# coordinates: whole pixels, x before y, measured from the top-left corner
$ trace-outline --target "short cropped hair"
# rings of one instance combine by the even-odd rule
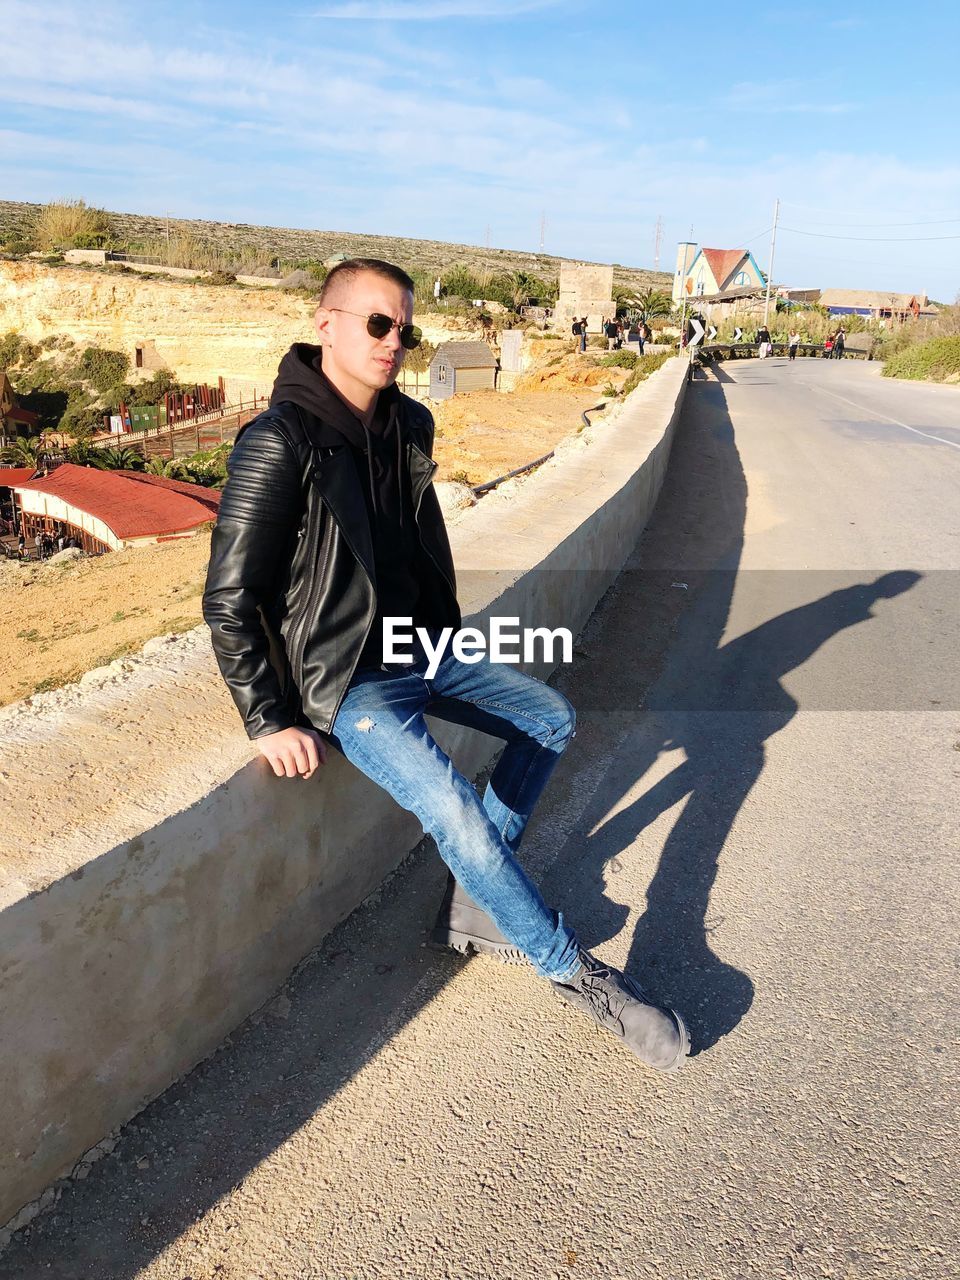
[[[331,269],[324,282],[317,305],[321,307],[329,305],[329,299],[342,288],[351,285],[359,274],[367,273],[376,275],[392,282],[411,294],[415,293],[415,284],[409,275],[396,265],[375,258],[351,258],[341,262]]]

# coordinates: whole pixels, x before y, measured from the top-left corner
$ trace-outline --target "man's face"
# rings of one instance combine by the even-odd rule
[[[391,385],[395,381],[406,354],[395,326],[384,337],[377,340],[367,332],[366,318],[373,313],[384,315],[400,324],[410,323],[413,315],[413,296],[398,284],[369,272],[363,272],[340,287],[315,314],[315,325],[323,351],[323,370],[338,389],[352,399],[361,401]]]

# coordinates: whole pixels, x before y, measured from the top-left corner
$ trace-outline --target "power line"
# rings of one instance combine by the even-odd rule
[[[739,240],[739,245],[746,246],[754,241],[765,237],[770,234],[772,230],[772,226],[763,230],[748,238]]]
[[[855,221],[848,224],[838,223],[836,219],[832,219],[822,222],[814,221],[811,225],[817,226],[821,225],[840,226],[848,225],[854,227],[869,229],[873,228],[927,226],[933,226],[960,223],[960,218],[947,218],[941,219],[907,222],[860,223]]]
[[[960,240],[960,234],[943,236],[911,237],[873,237],[849,236],[815,232],[785,226],[781,229],[789,232],[810,237],[862,242],[891,243],[903,243],[910,244],[924,242],[955,240]]]

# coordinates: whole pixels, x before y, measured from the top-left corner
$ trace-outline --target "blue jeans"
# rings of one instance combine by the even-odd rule
[[[558,981],[569,979],[579,968],[577,939],[560,914],[548,908],[514,856],[537,800],[575,729],[575,710],[559,692],[514,668],[483,659],[473,665],[458,661],[448,649],[433,679],[426,678],[427,659],[414,647],[414,664],[358,669],[338,712],[330,736],[345,756],[405,808],[415,814],[457,880],[512,944],[525,953],[541,976]],[[426,714],[506,740],[483,799],[436,743],[424,720]]]

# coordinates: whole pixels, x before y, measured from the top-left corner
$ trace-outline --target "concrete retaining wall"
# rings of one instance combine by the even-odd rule
[[[95,1145],[204,1057],[281,984],[293,967],[391,871],[420,837],[419,825],[336,755],[311,783],[276,780],[247,741],[214,665],[205,628],[172,642],[153,640],[140,656],[88,674],[79,684],[0,712],[0,1079],[0,1223],[18,1227],[36,1211],[36,1199]],[[616,576],[652,511],[664,473],[685,383],[686,363],[673,359],[639,388],[615,416],[562,444],[553,461],[509,493],[489,495],[451,529],[465,615],[517,615],[524,625],[581,627]],[[474,772],[490,756],[491,740],[446,726],[438,735],[463,768]]]

